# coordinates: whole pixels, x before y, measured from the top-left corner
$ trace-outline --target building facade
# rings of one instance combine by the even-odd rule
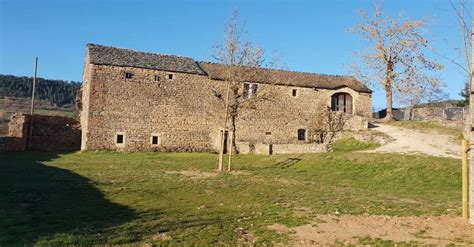
[[[190,58],[143,52],[98,45],[87,44],[83,78],[81,119],[82,133],[81,150],[109,149],[114,150],[204,151],[218,151],[220,142],[219,133],[223,128],[224,108],[221,100],[215,92],[226,92],[225,65],[196,61]],[[352,116],[366,128],[365,118],[370,118],[372,112],[371,91],[353,78],[349,77],[265,69],[254,69],[255,73],[250,78],[242,78],[242,89],[250,99],[255,94],[265,91],[272,91],[271,98],[239,112],[236,122],[236,139],[243,152],[251,152],[253,147],[260,144],[291,145],[307,144],[312,142],[311,135],[315,120],[328,107],[335,111],[343,111]]]

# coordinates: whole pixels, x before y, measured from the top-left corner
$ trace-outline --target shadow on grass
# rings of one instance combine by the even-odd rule
[[[47,153],[0,153],[0,246],[23,245],[30,245],[39,241],[45,244],[62,245],[66,244],[85,245],[107,241],[102,233],[109,227],[125,223],[134,217],[134,212],[127,207],[112,203],[105,198],[103,193],[95,187],[89,179],[68,170],[44,165],[40,162],[56,159],[59,155]]]
[[[300,158],[304,155],[297,155],[299,156],[289,158],[283,161],[277,163],[272,166],[272,168],[277,168],[284,169],[289,168],[295,165],[301,161],[302,159]]]

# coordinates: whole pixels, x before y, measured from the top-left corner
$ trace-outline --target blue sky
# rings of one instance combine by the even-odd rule
[[[346,31],[359,20],[355,12],[360,9],[370,10],[372,1],[362,0],[330,0],[310,1],[294,0],[252,1],[248,0],[234,1],[215,0],[191,1],[170,0],[166,1],[122,0],[40,0],[36,1],[16,0],[0,0],[0,74],[8,74],[32,76],[34,57],[39,56],[39,76],[46,78],[81,81],[86,43],[93,43],[167,54],[173,54],[192,57],[198,60],[211,60],[212,46],[223,38],[223,27],[230,16],[233,6],[237,6],[248,33],[247,38],[252,41],[257,42],[270,53],[279,54],[286,67],[292,70],[330,74],[348,74],[350,62],[355,59],[351,53],[366,47],[366,43],[357,36]],[[400,11],[412,18],[430,17],[435,20],[432,24],[432,45],[441,53],[457,59],[462,59],[454,48],[460,45],[460,41],[455,18],[450,9],[449,0],[386,0],[381,2],[387,15],[397,15]],[[458,94],[464,83],[463,71],[439,57],[439,60],[447,66],[440,74],[450,98],[459,98]],[[385,107],[384,93],[375,87],[371,89],[375,90],[373,103],[375,110]]]

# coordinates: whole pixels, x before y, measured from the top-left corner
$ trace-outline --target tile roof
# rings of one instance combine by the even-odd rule
[[[343,87],[348,87],[359,92],[366,92],[371,93],[372,91],[354,78],[349,76],[345,76],[329,75],[310,73],[281,70],[258,68],[247,68],[243,70],[248,73],[239,73],[242,81],[266,83],[270,82],[275,84],[301,87],[305,87],[325,89],[337,89]],[[226,76],[226,65],[204,62],[200,62],[201,67],[212,79],[225,80]]]
[[[95,64],[106,65],[125,66],[168,71],[181,72],[206,75],[206,74],[192,58],[183,57],[172,55],[165,55],[154,53],[150,53],[106,46],[92,44],[88,44],[87,47],[89,51],[90,63]]]
[[[178,72],[206,75],[213,79],[221,80],[225,80],[226,65],[206,62],[198,62],[191,58],[172,55],[166,55],[137,51],[127,49],[91,44],[87,45],[91,64],[122,66]],[[241,73],[241,80],[244,81],[266,83],[275,83],[281,85],[316,88],[333,89],[344,87],[348,87],[356,91],[371,93],[372,91],[354,78],[349,76],[345,76],[329,75],[281,70],[258,68],[245,68],[251,73]]]

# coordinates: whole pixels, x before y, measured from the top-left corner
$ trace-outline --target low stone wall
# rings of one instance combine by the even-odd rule
[[[11,119],[8,125],[8,135],[0,138],[0,143],[3,143],[0,147],[0,151],[25,151],[28,140],[27,138],[28,134],[28,128],[27,117],[23,114],[16,113],[11,116]]]
[[[315,153],[326,152],[327,150],[327,145],[325,144],[309,143],[305,144],[279,144],[273,145],[273,154],[291,154],[310,153]]]
[[[32,136],[30,149],[36,151],[73,151],[80,150],[81,136],[81,130],[78,120],[71,118],[55,116],[34,115]],[[0,137],[0,151],[23,151],[27,149],[28,141],[29,127],[31,119],[30,115],[19,113],[12,114],[12,117],[9,126],[8,136],[4,137]]]
[[[368,129],[368,125],[369,123],[367,118],[366,117],[356,116],[351,116],[346,122],[343,129],[356,131],[360,130],[364,130]]]
[[[375,129],[371,130],[351,131],[342,131],[336,134],[335,138],[336,140],[353,138],[359,141],[369,143],[376,143],[382,145],[384,145],[388,143],[393,141],[393,139],[389,136],[383,133],[379,132]]]
[[[249,154],[249,153],[262,155],[281,154],[289,154],[312,153],[318,153],[327,151],[327,144],[310,143],[288,144],[262,144],[264,143],[256,144],[250,144],[247,142],[240,142],[236,144],[239,149],[239,153],[244,154]]]
[[[465,116],[469,114],[468,109],[460,107],[418,107],[414,108],[394,109],[393,112],[394,118],[397,120],[405,120],[428,121],[462,121]],[[385,116],[385,112],[380,111],[377,115],[377,118]]]

